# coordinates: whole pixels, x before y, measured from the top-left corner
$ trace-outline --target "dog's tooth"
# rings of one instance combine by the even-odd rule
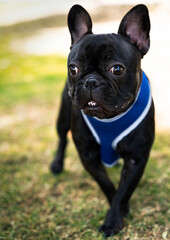
[[[88,107],[89,106],[93,107],[97,105],[98,104],[94,101],[89,101],[88,103]]]

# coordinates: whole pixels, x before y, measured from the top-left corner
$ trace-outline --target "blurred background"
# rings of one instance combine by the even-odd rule
[[[170,0],[164,0],[83,0],[0,0],[0,174],[1,178],[0,185],[0,239],[60,239],[101,239],[97,231],[107,211],[107,204],[103,195],[89,176],[83,169],[80,163],[69,133],[69,145],[66,154],[65,172],[60,176],[55,177],[49,172],[49,167],[55,153],[57,140],[55,132],[55,124],[59,109],[61,93],[66,81],[67,66],[67,58],[71,41],[67,27],[67,14],[72,5],[77,3],[86,8],[92,17],[94,33],[107,33],[116,32],[123,16],[135,5],[141,3],[146,4],[149,8],[151,23],[151,46],[149,51],[142,61],[142,67],[150,79],[156,108],[156,138],[145,174],[132,200],[132,211],[127,220],[128,224],[120,235],[113,239],[168,239],[169,226],[170,170],[169,164],[170,154],[170,79],[169,75],[170,39]],[[117,186],[122,164],[123,163],[109,171],[111,178],[116,179]]]

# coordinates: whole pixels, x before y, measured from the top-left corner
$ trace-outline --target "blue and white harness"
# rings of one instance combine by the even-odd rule
[[[85,114],[81,111],[84,119],[95,139],[100,145],[101,156],[101,160],[104,165],[108,167],[112,167],[119,160],[119,156],[116,150],[117,145],[120,141],[137,127],[142,121],[148,113],[151,106],[152,100],[151,91],[149,81],[147,77],[143,71],[143,75],[141,85],[138,94],[134,103],[127,111],[119,115],[112,118],[106,119],[100,119],[96,117],[91,117]]]

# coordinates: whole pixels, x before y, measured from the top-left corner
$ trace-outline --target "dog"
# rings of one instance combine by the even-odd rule
[[[70,10],[68,17],[68,26],[71,36],[71,49],[68,59],[68,78],[63,92],[60,112],[57,123],[57,129],[59,137],[58,149],[54,160],[51,166],[52,172],[56,174],[61,173],[63,169],[65,148],[67,143],[67,132],[71,129],[73,139],[83,165],[85,168],[98,184],[108,200],[110,207],[105,220],[100,230],[106,237],[115,235],[124,227],[123,219],[129,211],[129,201],[143,174],[155,136],[154,105],[151,93],[149,80],[145,74],[141,69],[141,60],[148,51],[150,46],[150,21],[147,7],[141,4],[134,7],[125,15],[120,23],[117,34],[93,34],[91,17],[85,9],[79,5],[74,5]],[[105,166],[110,167],[116,163],[120,157],[124,160],[118,189],[115,189],[107,174]]]

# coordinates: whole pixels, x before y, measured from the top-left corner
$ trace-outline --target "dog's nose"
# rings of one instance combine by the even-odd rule
[[[99,81],[92,77],[88,77],[90,78],[87,78],[84,85],[86,89],[87,88],[89,90],[93,90],[98,87],[99,87],[100,84]]]

